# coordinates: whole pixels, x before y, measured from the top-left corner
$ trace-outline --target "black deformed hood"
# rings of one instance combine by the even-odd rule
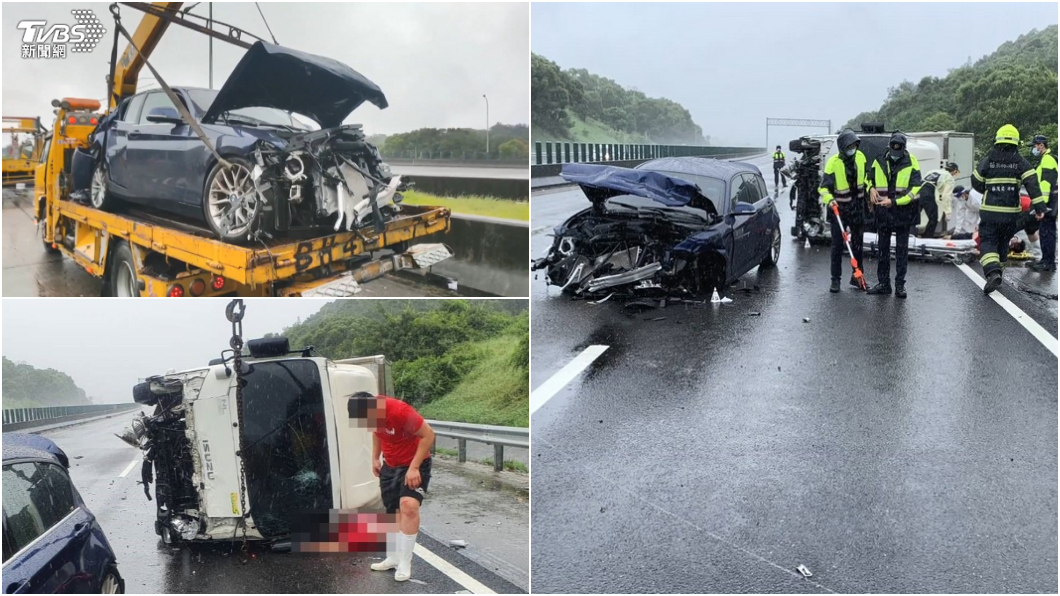
[[[248,107],[271,107],[294,112],[310,117],[325,128],[339,126],[344,118],[367,100],[382,110],[389,105],[381,89],[365,77],[348,66],[332,59],[258,41],[248,50],[219,91],[213,103],[203,117],[203,122],[215,121],[222,112]]]

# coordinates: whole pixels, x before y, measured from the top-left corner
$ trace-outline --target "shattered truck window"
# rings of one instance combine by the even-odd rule
[[[267,537],[289,534],[292,520],[299,512],[332,508],[329,458],[321,383],[317,366],[313,361],[287,360],[255,363],[244,377],[248,383],[244,389],[244,429],[246,445],[245,471],[250,512],[260,531]]]

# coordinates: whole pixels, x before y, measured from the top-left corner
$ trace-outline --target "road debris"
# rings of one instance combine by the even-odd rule
[[[747,316],[761,316],[761,312],[756,311],[752,311],[747,313]]]
[[[804,317],[803,319],[803,323],[810,323],[810,318],[808,317]]]
[[[464,540],[455,539],[449,541],[449,546],[456,548],[466,548],[469,544]]]
[[[808,578],[813,576],[813,574],[804,564],[799,564],[796,569],[804,577]]]

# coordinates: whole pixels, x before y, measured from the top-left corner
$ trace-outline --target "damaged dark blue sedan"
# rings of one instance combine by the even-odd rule
[[[259,41],[251,46],[219,91],[174,86],[173,91],[195,122],[186,122],[166,92],[153,89],[125,99],[101,121],[93,135],[91,151],[74,156],[75,183],[86,189],[93,207],[108,210],[119,200],[204,221],[218,238],[227,241],[252,241],[260,234],[329,228],[348,230],[385,219],[385,210],[393,205],[400,179],[394,180],[376,148],[368,143],[360,125],[342,125],[342,121],[365,101],[385,109],[388,102],[379,87],[351,68],[334,60]]]
[[[633,169],[589,164],[565,164],[560,176],[579,185],[591,205],[554,229],[555,239],[546,256],[533,262],[532,269],[546,269],[547,282],[579,297],[604,297],[614,294],[629,296],[710,296],[714,290],[722,291],[754,267],[774,267],[779,258],[781,244],[780,217],[759,170],[751,164],[692,157],[654,159]]]

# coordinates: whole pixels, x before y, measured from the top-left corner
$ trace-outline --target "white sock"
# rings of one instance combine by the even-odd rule
[[[395,581],[407,581],[411,576],[411,565],[414,552],[414,548],[418,534],[413,534],[409,535],[402,533],[398,533],[398,543],[399,547],[398,554],[398,564],[395,573]]]

